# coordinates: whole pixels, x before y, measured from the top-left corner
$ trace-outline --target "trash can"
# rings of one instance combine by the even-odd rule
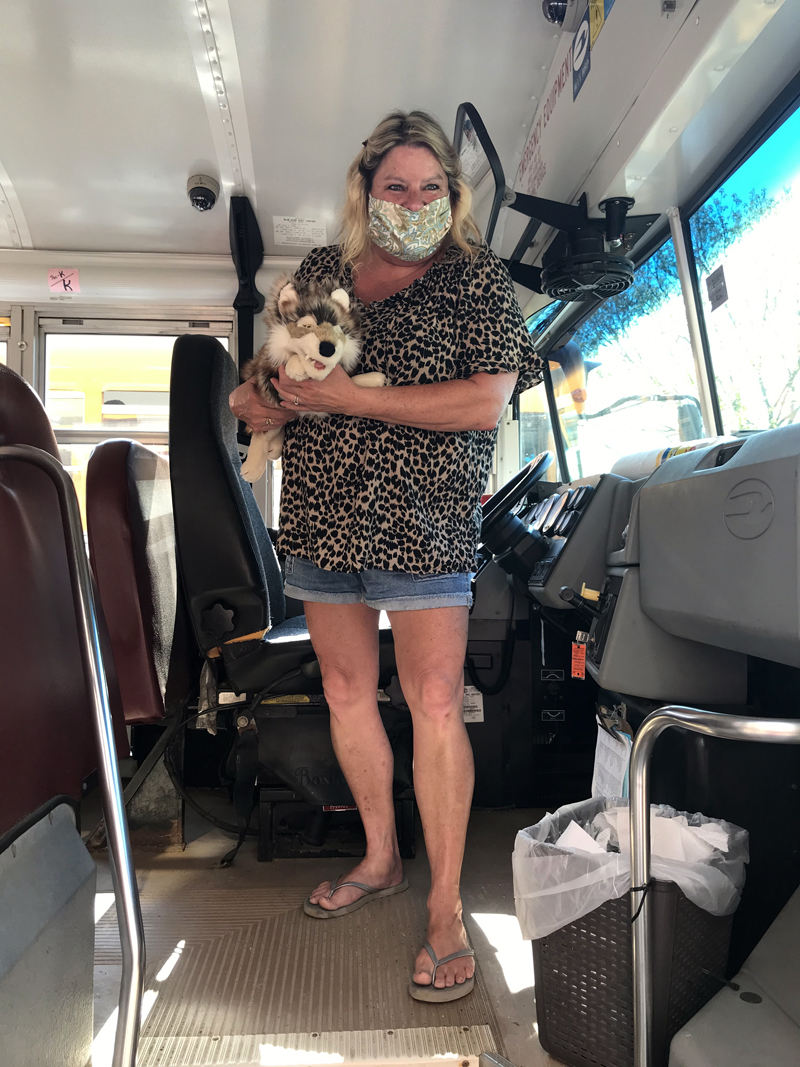
[[[517,912],[524,937],[532,939],[539,1041],[545,1051],[572,1067],[633,1067],[633,1012],[630,889],[630,851],[626,845],[627,801],[600,798],[564,807],[517,835],[513,863]],[[739,901],[747,856],[747,832],[731,824],[652,805],[651,826],[659,819],[676,820],[682,833],[685,826],[729,847],[706,849],[689,841],[690,858],[658,855],[655,849],[659,833],[653,833],[651,916],[653,935],[653,1067],[667,1067],[671,1037],[720,989],[727,962],[732,916]],[[601,849],[596,852],[558,843],[572,823],[593,836],[611,813],[621,828],[618,836],[600,833]]]

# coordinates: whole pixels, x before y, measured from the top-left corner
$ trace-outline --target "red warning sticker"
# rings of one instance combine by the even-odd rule
[[[582,643],[574,642],[572,644],[571,673],[571,677],[575,679],[585,679],[586,644]]]

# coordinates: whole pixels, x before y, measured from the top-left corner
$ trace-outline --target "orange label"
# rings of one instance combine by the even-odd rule
[[[572,647],[571,672],[571,677],[577,679],[585,679],[586,644],[573,642]]]

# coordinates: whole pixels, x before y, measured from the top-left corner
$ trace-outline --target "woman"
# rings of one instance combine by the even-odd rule
[[[475,965],[463,925],[459,883],[474,777],[472,753],[461,714],[470,586],[480,522],[480,500],[492,463],[497,424],[513,393],[541,380],[540,363],[533,350],[506,271],[491,252],[481,247],[458,157],[438,123],[424,112],[391,113],[374,131],[349,169],[341,245],[312,250],[298,270],[299,279],[334,276],[356,301],[365,334],[360,371],[382,370],[391,389],[358,389],[338,366],[324,381],[293,382],[282,371],[275,384],[283,400],[280,412],[262,405],[248,382],[231,394],[232,409],[256,431],[305,411],[330,412],[328,420],[299,419],[286,427],[279,546],[286,554],[286,592],[303,600],[310,634],[321,668],[335,751],[362,816],[367,853],[342,882],[323,882],[306,901],[306,912],[326,919],[406,888],[396,839],[392,793],[392,752],[377,709],[379,610],[388,611],[393,633],[398,673],[414,726],[414,784],[431,870],[427,940],[416,961],[410,992],[419,1000],[454,999],[471,991]]]

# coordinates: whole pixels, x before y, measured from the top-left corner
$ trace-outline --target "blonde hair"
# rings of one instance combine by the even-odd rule
[[[482,243],[482,237],[471,212],[472,192],[463,178],[460,158],[439,123],[427,112],[416,110],[410,112],[394,111],[383,119],[364,143],[362,150],[349,167],[346,182],[346,198],[340,234],[343,265],[354,265],[368,250],[371,244],[368,233],[368,200],[375,172],[388,152],[399,146],[424,147],[433,153],[447,176],[453,223],[448,237],[467,255],[474,256]]]

